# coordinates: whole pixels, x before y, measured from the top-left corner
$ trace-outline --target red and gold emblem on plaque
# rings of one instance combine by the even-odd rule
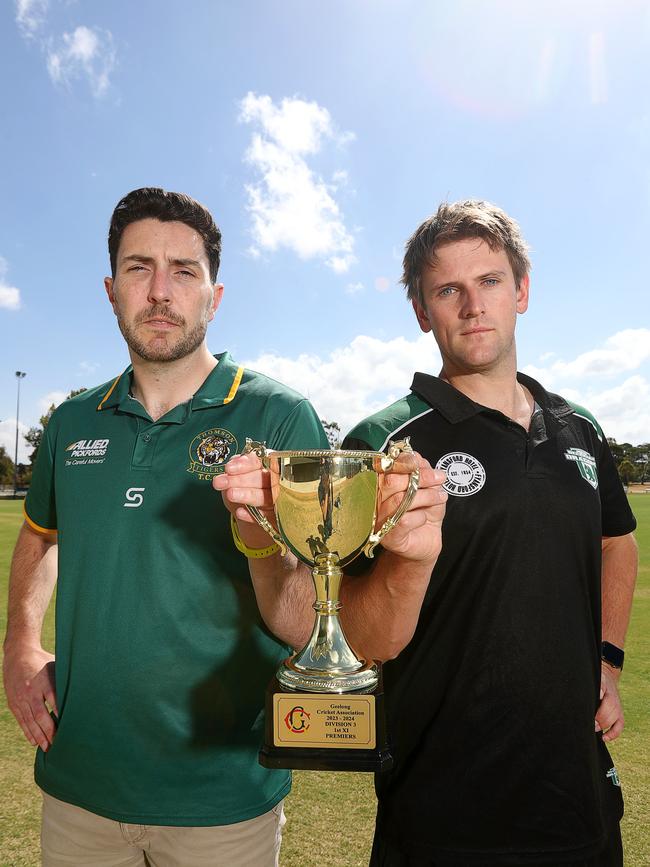
[[[299,705],[291,708],[284,718],[285,725],[291,732],[299,734],[306,732],[310,726],[310,714],[305,710],[303,706]]]

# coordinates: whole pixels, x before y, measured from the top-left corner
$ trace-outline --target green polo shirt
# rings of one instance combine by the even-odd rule
[[[52,796],[127,824],[220,825],[246,820],[266,812],[290,790],[290,774],[261,768],[256,757],[262,736],[264,689],[287,650],[265,628],[257,608],[246,560],[233,546],[228,514],[210,481],[243,446],[247,436],[281,449],[327,447],[327,440],[312,406],[304,398],[275,381],[237,366],[225,352],[198,392],[154,423],[141,404],[130,396],[131,367],[115,380],[65,402],[54,413],[45,432],[26,505],[26,519],[35,530],[58,532],[59,564],[56,615],[56,685],[59,716],[57,734],[48,753],[37,752],[35,781]]]

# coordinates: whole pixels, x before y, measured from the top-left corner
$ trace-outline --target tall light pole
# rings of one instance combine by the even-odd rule
[[[16,499],[17,493],[18,454],[19,419],[20,386],[21,381],[26,375],[26,373],[21,371],[16,371],[15,374],[17,381],[17,400],[16,423],[15,451],[14,472],[14,491],[13,498]]]

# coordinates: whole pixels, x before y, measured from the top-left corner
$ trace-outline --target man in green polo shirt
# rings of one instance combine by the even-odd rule
[[[249,436],[280,449],[328,447],[313,407],[301,396],[266,377],[238,366],[227,353],[211,356],[204,337],[224,292],[217,280],[221,236],[208,210],[187,196],[150,187],[129,193],[114,210],[108,237],[112,276],[104,282],[133,363],[120,376],[61,405],[52,416],[40,449],[12,568],[4,674],[9,706],[37,752],[35,777],[44,794],[42,846],[44,867],[66,864],[121,865],[277,865],[282,823],[282,800],[291,786],[288,772],[264,770],[258,763],[264,689],[289,645],[300,645],[310,630],[310,584],[303,570],[280,556],[251,525],[240,521],[240,551],[232,542],[229,511],[211,485]],[[436,546],[417,544],[418,530],[446,495],[421,492],[393,545],[402,546],[395,559],[422,559],[420,573],[428,579]],[[41,625],[55,582],[57,554],[56,660],[40,646]],[[425,487],[441,480],[425,468]]]

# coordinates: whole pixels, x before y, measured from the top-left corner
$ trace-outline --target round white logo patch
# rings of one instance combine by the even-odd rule
[[[453,452],[442,456],[436,464],[436,468],[446,470],[447,478],[443,486],[444,490],[450,495],[462,497],[473,495],[483,488],[486,480],[486,473],[482,464],[474,457],[468,454],[460,452]]]

